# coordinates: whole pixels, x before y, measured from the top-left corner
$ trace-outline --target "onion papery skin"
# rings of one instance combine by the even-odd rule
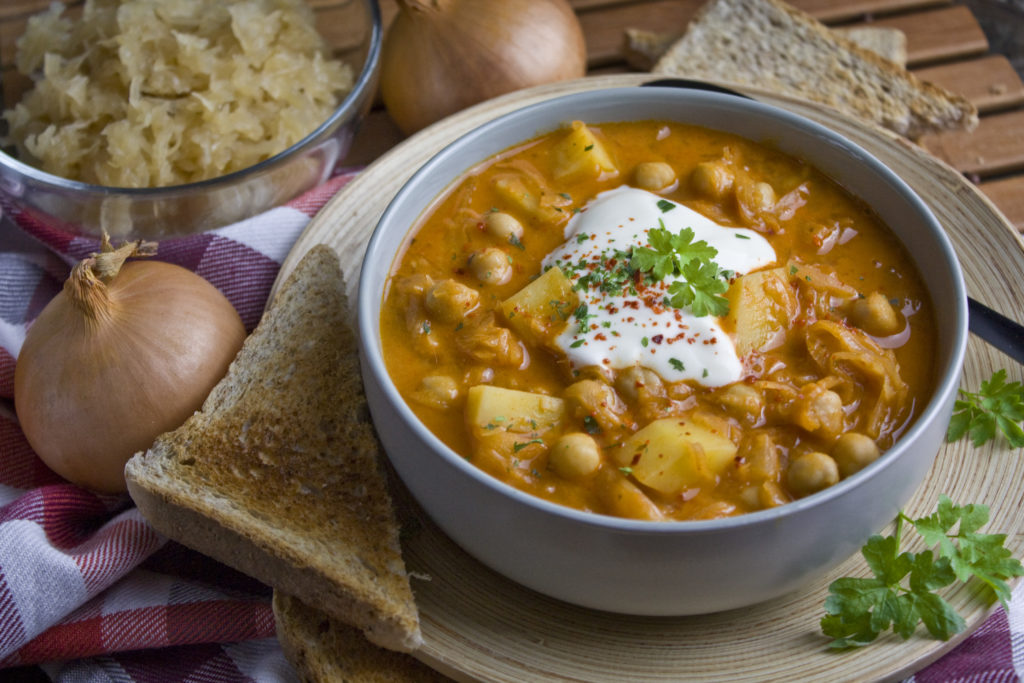
[[[446,116],[493,97],[531,86],[582,77],[586,74],[586,51],[583,31],[568,0],[399,0],[400,10],[388,29],[382,50],[381,69],[381,97],[391,117],[402,132],[408,135]]]
[[[15,406],[21,428],[34,451],[55,472],[71,482],[101,493],[125,492],[124,465],[134,453],[146,450],[159,434],[175,429],[200,407],[211,389],[224,375],[247,335],[243,323],[230,302],[206,280],[182,267],[157,261],[134,261],[125,264],[106,286],[106,301],[97,306],[97,315],[87,315],[65,290],[50,301],[28,331],[15,368]]]

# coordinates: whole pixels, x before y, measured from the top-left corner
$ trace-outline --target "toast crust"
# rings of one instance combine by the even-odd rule
[[[683,35],[657,62],[652,71],[661,75],[710,80],[724,84],[762,88],[828,105],[843,113],[871,121],[914,140],[927,132],[948,129],[972,129],[978,124],[977,109],[966,98],[919,79],[896,64],[834,32],[808,14],[779,0],[709,0],[694,16]]]
[[[324,610],[330,616],[360,628],[371,642],[390,649],[409,651],[422,644],[418,615],[398,541],[399,529],[388,487],[380,445],[372,426],[359,372],[356,338],[350,327],[343,278],[336,253],[320,245],[305,255],[204,405],[177,430],[160,436],[147,452],[134,455],[125,469],[129,492],[144,516],[159,532]]]
[[[384,650],[369,643],[358,630],[329,617],[320,610],[307,605],[295,598],[275,589],[272,602],[278,639],[286,658],[306,683],[345,683],[444,683],[452,680],[408,654]]]

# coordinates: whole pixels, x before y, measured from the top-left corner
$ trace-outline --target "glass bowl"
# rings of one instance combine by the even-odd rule
[[[300,141],[272,157],[247,168],[201,182],[154,188],[115,188],[74,181],[42,171],[15,158],[8,149],[0,150],[0,197],[5,213],[22,225],[37,231],[55,231],[75,236],[99,237],[104,231],[113,238],[153,240],[198,233],[240,221],[288,201],[326,181],[344,161],[357,131],[373,101],[379,72],[379,60],[382,38],[382,18],[377,0],[351,0],[317,10],[317,28],[332,50],[333,55],[352,65],[354,86],[327,120]]]

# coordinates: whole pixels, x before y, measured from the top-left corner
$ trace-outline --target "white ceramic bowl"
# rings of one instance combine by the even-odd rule
[[[371,412],[387,453],[399,476],[432,519],[465,550],[496,571],[539,592],[582,606],[630,614],[675,615],[706,613],[751,605],[798,589],[858,551],[868,537],[890,523],[923,480],[942,444],[956,394],[967,341],[966,291],[959,265],[947,236],[921,199],[902,181],[866,151],[820,125],[777,108],[732,95],[664,87],[637,87],[583,92],[543,102],[500,117],[464,135],[436,155],[411,177],[386,209],[368,245],[362,269],[358,298],[362,369]],[[898,443],[869,467],[825,490],[783,506],[731,518],[692,522],[635,521],[587,513],[539,500],[489,476],[449,449],[416,419],[391,382],[382,359],[379,322],[383,291],[398,250],[424,210],[463,173],[484,158],[577,118],[592,123],[638,119],[668,119],[732,132],[803,158],[870,205],[909,248],[934,302],[938,336],[935,353],[938,376],[933,396]]]

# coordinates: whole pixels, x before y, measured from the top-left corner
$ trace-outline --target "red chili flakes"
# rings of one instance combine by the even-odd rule
[[[651,341],[656,344],[660,344],[662,343],[664,339],[664,335],[660,334],[651,337]]]

